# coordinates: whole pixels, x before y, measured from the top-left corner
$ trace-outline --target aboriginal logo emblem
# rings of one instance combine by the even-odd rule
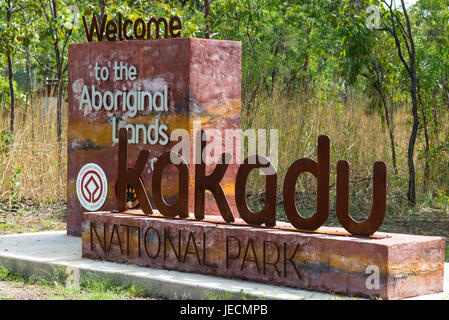
[[[90,211],[94,211],[99,209],[104,203],[106,199],[108,186],[106,176],[104,172],[101,167],[94,163],[89,163],[84,165],[78,174],[76,183],[76,187],[78,199],[83,207]]]

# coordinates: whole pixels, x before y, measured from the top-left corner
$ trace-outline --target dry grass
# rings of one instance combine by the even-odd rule
[[[410,208],[406,203],[405,197],[407,189],[408,177],[407,154],[408,143],[411,127],[411,117],[406,106],[394,114],[396,147],[398,174],[394,174],[392,161],[390,141],[387,129],[377,113],[369,114],[363,111],[367,102],[356,96],[344,105],[337,103],[324,103],[301,97],[288,99],[277,92],[269,97],[259,96],[253,108],[247,113],[242,114],[243,128],[263,129],[267,128],[278,129],[279,142],[278,175],[278,190],[281,191],[286,170],[295,160],[305,157],[317,160],[317,143],[319,135],[328,135],[331,143],[331,168],[330,185],[334,186],[336,179],[336,164],[338,160],[348,160],[351,165],[351,178],[354,182],[351,189],[352,214],[359,215],[365,218],[371,206],[372,184],[368,178],[372,176],[372,167],[375,161],[383,161],[387,164],[388,176],[389,211],[395,213],[407,212]],[[444,211],[449,211],[449,203],[443,199],[437,199],[439,189],[449,193],[449,180],[443,167],[449,165],[449,159],[437,157],[432,164],[432,178],[433,184],[428,195],[419,194],[420,206],[435,206]],[[297,203],[306,211],[314,212],[315,202],[316,179],[310,174],[304,174],[298,180],[296,188],[302,203]],[[416,145],[415,162],[417,177],[417,188],[420,192],[423,179],[424,161],[417,158],[424,148],[423,140],[419,138]],[[247,186],[249,191],[256,197],[264,187],[265,178],[253,173]],[[447,114],[442,122],[441,135],[437,138],[442,139],[445,132],[449,132],[449,118]],[[331,191],[331,198],[335,198],[335,186]],[[442,185],[436,185],[442,181]]]
[[[368,114],[362,111],[367,102],[356,96],[344,105],[333,99],[329,102],[320,102],[306,97],[288,98],[276,91],[271,97],[258,96],[253,108],[248,112],[242,112],[242,128],[278,129],[279,144],[278,179],[278,190],[281,191],[285,172],[295,160],[304,157],[316,158],[318,135],[329,135],[331,143],[331,198],[335,197],[336,164],[337,160],[348,160],[351,165],[351,178],[354,182],[351,189],[352,213],[364,215],[371,206],[371,181],[364,179],[371,177],[374,161],[385,161],[388,169],[388,190],[389,198],[387,206],[390,213],[407,212],[410,208],[406,205],[405,196],[407,188],[408,172],[406,153],[410,131],[410,115],[406,107],[394,114],[398,175],[393,174],[390,144],[387,130],[378,114]],[[11,202],[16,202],[23,198],[31,199],[36,202],[52,202],[66,199],[66,154],[67,105],[63,105],[63,160],[59,169],[58,162],[58,148],[56,134],[56,110],[54,100],[50,105],[49,112],[45,112],[47,103],[45,98],[35,98],[26,115],[23,105],[17,108],[16,136],[9,144],[5,133],[9,127],[9,112],[4,109],[0,114],[0,128],[2,133],[0,155],[0,166],[2,170],[0,178],[0,199],[7,199]],[[449,192],[449,169],[443,170],[449,163],[449,154],[445,157],[437,157],[433,159],[431,192],[427,195],[419,194],[421,209],[449,212],[449,200],[438,198],[438,191],[442,190],[443,196]],[[296,187],[306,211],[313,211],[315,199],[316,181],[310,174],[304,174],[298,180]],[[264,178],[253,172],[247,186],[250,193],[256,198],[264,189]],[[422,183],[424,161],[417,158],[424,147],[422,139],[418,139],[416,149],[416,163],[418,192]],[[442,120],[441,137],[449,132],[449,117],[447,113]]]
[[[0,128],[2,133],[0,159],[0,168],[2,168],[0,179],[0,199],[7,198],[14,202],[23,197],[39,201],[51,202],[60,199],[66,198],[66,151],[67,104],[63,106],[64,129],[63,134],[63,160],[59,169],[58,162],[58,148],[56,132],[56,110],[55,101],[49,101],[49,107],[47,113],[47,98],[35,98],[26,115],[24,106],[18,106],[16,116],[16,128],[14,138],[8,137],[9,123],[9,112],[3,111],[0,118]]]
[[[372,176],[372,166],[375,161],[385,161],[388,169],[388,187],[387,214],[380,231],[449,237],[449,148],[445,148],[444,142],[449,144],[449,115],[443,115],[439,136],[433,138],[433,149],[439,142],[443,149],[432,158],[430,193],[424,194],[421,190],[424,161],[418,158],[424,147],[422,139],[418,139],[416,149],[416,160],[418,195],[418,206],[410,207],[406,200],[408,173],[406,153],[410,131],[410,116],[405,107],[395,114],[395,134],[396,138],[398,174],[394,174],[392,167],[390,145],[387,129],[383,126],[380,115],[363,113],[366,101],[357,98],[344,105],[334,102],[317,102],[307,98],[288,99],[276,93],[270,97],[259,96],[251,112],[242,112],[242,128],[278,129],[279,144],[278,181],[278,219],[285,219],[281,198],[282,184],[286,170],[297,159],[304,157],[316,158],[318,135],[329,135],[331,142],[331,212],[327,225],[339,225],[335,213],[335,174],[336,162],[341,159],[348,160],[351,164],[351,193],[351,215],[356,219],[364,220],[371,210],[372,180],[363,179]],[[15,139],[8,143],[9,114],[4,107],[0,113],[0,128],[2,134],[0,148],[0,234],[60,229],[65,228],[64,215],[66,204],[66,170],[67,104],[63,109],[63,160],[59,169],[55,108],[51,107],[49,112],[45,114],[46,98],[36,99],[25,118],[23,106],[18,107]],[[302,215],[307,217],[313,214],[316,208],[316,180],[309,174],[304,174],[297,180],[297,206]],[[247,185],[250,195],[248,202],[253,209],[260,209],[264,204],[264,177],[253,171]],[[446,249],[446,260],[449,261],[449,249]]]

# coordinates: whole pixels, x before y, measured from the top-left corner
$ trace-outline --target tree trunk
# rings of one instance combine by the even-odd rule
[[[423,104],[421,96],[418,90],[418,94],[419,102],[423,111],[423,124],[425,140],[425,164],[424,173],[423,192],[427,192],[430,176],[430,140],[428,130],[427,118],[426,109]]]
[[[62,162],[62,115],[63,85],[62,72],[58,72],[58,88],[57,109],[57,134],[58,148],[59,166],[61,166]]]
[[[11,133],[14,133],[15,127],[15,93],[14,86],[13,71],[13,67],[10,48],[9,45],[6,54],[7,52],[7,62],[8,74],[8,78],[10,93],[10,129]],[[10,27],[11,23],[12,10],[11,5],[11,0],[8,0],[7,5],[6,12],[7,22],[7,26]]]
[[[398,174],[396,158],[395,143],[393,128],[393,124],[392,117],[390,117],[390,114],[384,93],[382,87],[379,82],[376,84],[376,88],[381,98],[384,109],[385,114],[385,118],[389,132],[392,156],[392,160],[394,171],[396,175]]]
[[[12,61],[10,51],[8,48],[7,53],[8,74],[9,87],[10,91],[10,129],[11,133],[14,133],[15,127],[15,92],[14,87],[13,72]]]
[[[31,96],[31,76],[30,63],[30,59],[29,54],[27,54],[26,60],[26,64],[27,84],[27,89],[25,105],[25,110],[23,114],[23,123],[25,124],[26,119],[30,102]]]
[[[105,13],[105,9],[107,5],[106,2],[106,0],[100,0],[100,19],[101,21],[102,17]]]
[[[416,178],[414,162],[413,155],[414,157],[414,149],[418,130],[419,120],[418,112],[417,108],[418,106],[416,94],[416,78],[412,80],[411,92],[412,106],[413,122],[411,135],[410,136],[407,156],[408,154],[409,178],[409,186],[407,196],[408,200],[410,204],[415,205],[416,203]]]
[[[206,22],[205,38],[208,39],[210,39],[210,26],[208,22],[208,18],[210,11],[210,5],[209,0],[205,0],[204,4],[205,6],[205,15],[204,15]]]
[[[390,13],[389,18],[392,24],[392,29],[389,28],[388,30],[394,38],[398,54],[399,57],[410,77],[410,85],[411,83],[410,93],[412,101],[412,107],[413,123],[409,141],[407,154],[409,171],[409,178],[407,196],[410,205],[414,206],[416,203],[416,177],[414,161],[414,151],[418,130],[419,121],[417,95],[417,87],[416,62],[416,54],[413,36],[411,28],[411,24],[405,4],[403,0],[401,0],[402,9],[406,24],[406,27],[404,27],[393,11],[392,5],[388,5]],[[406,61],[402,52],[400,37],[404,40],[407,47],[409,62]],[[396,28],[398,24],[399,27],[400,36],[397,35]]]

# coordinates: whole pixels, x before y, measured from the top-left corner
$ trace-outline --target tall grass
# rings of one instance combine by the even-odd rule
[[[278,129],[278,194],[280,199],[285,172],[292,163],[299,158],[307,157],[317,160],[317,140],[320,135],[328,135],[331,142],[331,199],[335,200],[336,164],[338,160],[348,160],[351,165],[351,190],[352,214],[365,216],[371,206],[372,174],[372,167],[375,161],[383,161],[387,164],[388,176],[388,197],[387,210],[394,213],[409,210],[405,198],[408,180],[407,151],[411,117],[406,105],[394,114],[398,175],[393,172],[390,142],[387,129],[378,114],[364,112],[368,101],[356,95],[343,104],[336,99],[322,101],[304,96],[288,97],[277,90],[269,96],[259,95],[250,109],[245,105],[242,112],[242,127],[256,129]],[[53,103],[46,113],[47,101],[45,97],[35,99],[25,114],[25,107],[18,105],[16,131],[13,140],[7,133],[9,126],[9,112],[4,106],[0,113],[1,142],[0,147],[0,199],[9,199],[11,203],[23,197],[39,201],[50,201],[66,198],[66,185],[67,105],[63,104],[63,162],[59,170],[58,165],[58,149],[56,133],[56,110]],[[449,152],[444,150],[444,143],[443,150],[432,157],[431,169],[431,185],[427,194],[419,193],[418,198],[422,206],[449,210]],[[315,204],[316,181],[311,174],[303,174],[298,180],[296,187],[300,202],[299,207],[303,206],[306,215],[314,210]],[[250,176],[247,186],[251,198],[256,199],[252,203],[264,203],[259,198],[265,188],[263,177],[254,172]],[[424,148],[423,139],[418,139],[416,147],[416,166],[418,191],[423,180],[424,162],[419,156]],[[449,147],[449,117],[446,113],[441,121],[440,135],[434,140],[441,141],[447,140]],[[434,150],[439,150],[437,146],[433,144]]]
[[[66,152],[63,152],[64,156],[60,170],[58,166],[58,148],[56,132],[56,107],[52,100],[45,97],[36,97],[31,105],[27,108],[23,105],[19,105],[16,110],[16,122],[14,135],[9,134],[9,110],[2,106],[0,120],[1,139],[0,162],[1,173],[0,178],[0,199],[9,199],[10,203],[26,197],[35,201],[53,201],[66,198]],[[63,150],[66,150],[67,107],[66,103],[63,107],[64,121]]]
[[[392,213],[409,210],[405,199],[408,183],[407,151],[411,125],[411,115],[406,105],[394,114],[394,127],[398,173],[394,174],[392,162],[391,147],[388,131],[379,114],[365,112],[368,102],[362,97],[355,95],[344,104],[336,102],[324,102],[304,96],[287,97],[277,90],[270,96],[259,96],[249,110],[242,112],[242,128],[263,129],[267,128],[278,129],[278,190],[279,198],[286,171],[295,160],[305,157],[317,160],[317,142],[320,135],[329,135],[331,146],[331,199],[335,200],[336,164],[338,160],[346,160],[350,162],[352,215],[366,217],[371,207],[372,189],[372,168],[375,161],[384,161],[387,165],[388,200],[387,207]],[[449,202],[445,201],[449,188],[448,170],[444,168],[449,166],[449,154],[444,152],[433,158],[431,183],[428,194],[420,194],[421,205],[447,210]],[[303,198],[298,203],[298,208],[306,216],[314,212],[315,203],[316,179],[310,174],[303,174],[298,180],[296,186],[297,197]],[[265,178],[257,174],[252,174],[247,186],[251,196],[257,198],[264,186]],[[416,164],[418,190],[423,179],[424,163],[423,159],[418,159],[424,148],[423,139],[418,139],[416,147]],[[447,113],[442,121],[441,135],[436,139],[444,139],[444,132],[449,133],[449,118]],[[330,204],[335,207],[335,201]]]

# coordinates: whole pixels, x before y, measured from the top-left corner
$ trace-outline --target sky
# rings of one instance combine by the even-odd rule
[[[405,0],[406,7],[409,7],[415,3],[416,3],[417,0]]]
[[[417,0],[404,0],[406,7],[406,8],[410,8],[409,7],[417,2]],[[396,3],[396,7],[400,7],[401,3],[401,0],[392,0]],[[387,2],[390,3],[390,1]]]

